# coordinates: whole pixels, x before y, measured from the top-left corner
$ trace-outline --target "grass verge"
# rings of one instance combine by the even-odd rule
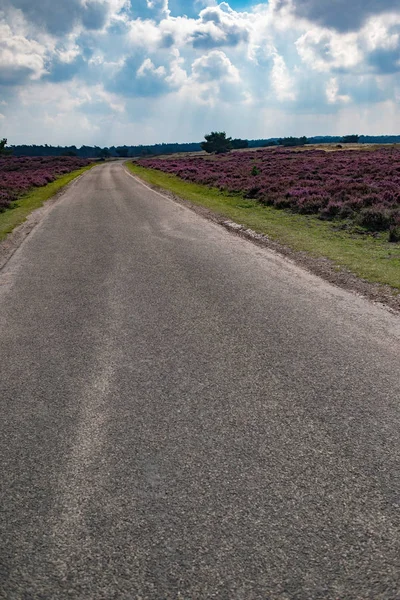
[[[231,220],[268,236],[273,240],[289,247],[296,251],[306,252],[316,257],[327,257],[339,268],[344,268],[356,275],[370,282],[388,285],[400,291],[400,244],[388,243],[387,232],[380,234],[375,237],[341,230],[339,223],[322,221],[315,217],[292,214],[275,208],[264,206],[256,201],[249,200],[239,195],[233,195],[201,185],[184,181],[176,176],[150,169],[128,162],[129,170],[151,185],[166,189],[174,194],[195,204],[203,206]]]
[[[45,186],[32,189],[29,193],[25,194],[12,203],[12,207],[0,214],[0,242],[19,225],[24,222],[30,213],[41,206],[70,182],[86,171],[94,167],[96,164],[92,164],[62,176]]]

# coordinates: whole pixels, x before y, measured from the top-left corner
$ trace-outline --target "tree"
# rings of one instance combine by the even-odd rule
[[[129,153],[129,148],[125,147],[119,147],[115,149],[118,156],[122,158],[123,157],[128,157]]]
[[[249,146],[248,140],[238,139],[234,139],[231,141],[232,147],[232,149],[241,149],[248,148]]]
[[[299,138],[295,137],[289,137],[281,138],[278,140],[278,144],[285,146],[283,147],[288,147],[303,146],[307,144],[308,144],[308,139],[304,136]]]
[[[6,148],[7,144],[7,140],[6,138],[2,138],[4,139],[0,140],[0,156],[7,156],[12,154],[12,150]]]
[[[227,138],[225,132],[212,132],[209,134],[204,136],[206,141],[201,143],[201,148],[208,153],[214,153],[219,154],[229,152],[232,148],[232,142],[231,138]]]
[[[359,135],[346,135],[345,137],[344,135],[341,141],[343,143],[351,143],[358,144],[359,142]]]
[[[103,148],[102,150],[101,148],[99,155],[100,153],[100,158],[104,158],[105,159],[110,157],[111,155],[111,154],[108,148]]]

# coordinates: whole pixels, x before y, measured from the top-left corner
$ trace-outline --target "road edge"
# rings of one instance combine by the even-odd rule
[[[16,226],[0,243],[0,273],[17,250],[53,207],[53,206],[59,202],[67,191],[85,175],[98,165],[95,166],[79,175],[66,184],[40,206],[29,213],[25,220],[21,224]]]
[[[126,174],[138,182],[146,188],[191,210],[200,216],[221,226],[228,231],[245,239],[260,247],[270,250],[286,258],[307,271],[336,286],[363,297],[375,304],[383,307],[394,314],[400,314],[400,294],[396,294],[390,286],[370,282],[358,277],[350,271],[338,266],[328,258],[320,257],[314,257],[305,252],[296,251],[289,247],[271,239],[267,235],[258,233],[237,223],[229,220],[225,217],[205,207],[197,205],[186,199],[171,192],[167,189],[160,186],[150,184],[131,172],[125,162],[123,166]]]

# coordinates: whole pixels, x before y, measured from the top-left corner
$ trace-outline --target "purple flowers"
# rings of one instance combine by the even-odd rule
[[[361,150],[333,152],[318,150],[295,151],[289,150],[260,150],[249,152],[237,152],[222,156],[202,156],[144,159],[139,162],[142,166],[159,170],[176,175],[184,179],[234,193],[241,193],[248,198],[253,198],[265,204],[303,214],[314,214],[323,219],[349,219],[370,230],[388,230],[400,220],[400,150],[383,148],[373,151]]]
[[[72,157],[5,157],[0,159],[0,212],[9,207],[11,202],[34,187],[39,187],[44,186],[53,181],[58,177],[87,165],[90,161]]]

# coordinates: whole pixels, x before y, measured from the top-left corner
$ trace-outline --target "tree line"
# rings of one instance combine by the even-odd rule
[[[208,153],[212,153],[219,154],[228,152],[234,149],[256,147],[250,145],[248,140],[234,139],[227,137],[224,131],[218,132],[214,131],[205,135],[205,141],[200,144],[202,150]],[[256,145],[262,147],[278,146],[289,147],[295,147],[302,146],[313,143],[322,143],[311,141],[314,139],[305,136],[297,137],[289,136],[291,137],[275,138],[263,141],[263,143]],[[360,135],[348,135],[337,139],[343,144],[354,143],[359,143],[360,139]]]
[[[391,144],[400,143],[400,135],[371,136],[363,135],[295,137],[256,139],[251,140],[227,137],[225,132],[212,132],[205,136],[205,142],[181,143],[165,143],[150,145],[131,145],[103,147],[84,145],[80,147],[75,146],[27,145],[14,145],[8,146],[5,138],[0,141],[0,157],[11,153],[17,156],[76,156],[82,158],[102,158],[119,157],[124,158],[153,156],[183,152],[197,152],[202,151],[219,153],[242,148],[257,148],[273,146],[295,147],[310,144],[332,143],[341,144],[351,143],[368,144]]]
[[[82,158],[134,157],[147,156],[163,154],[169,154],[177,152],[192,152],[201,150],[200,143],[161,143],[163,144],[146,145],[114,146],[106,147],[92,146],[84,145],[80,147],[74,145],[70,146],[32,145],[12,145],[7,148],[16,156],[76,156]]]

